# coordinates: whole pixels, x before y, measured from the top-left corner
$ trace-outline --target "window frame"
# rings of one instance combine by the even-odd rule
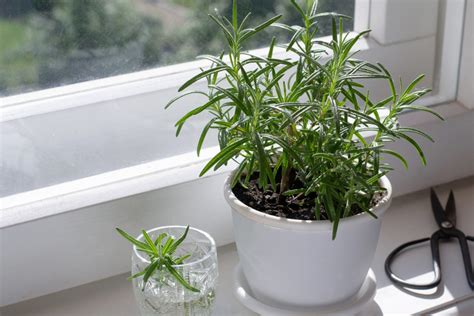
[[[177,88],[191,76],[197,74],[201,68],[209,67],[210,63],[205,60],[197,60],[166,66],[159,66],[155,68],[114,76],[46,89],[0,98],[0,122],[15,119],[57,111],[80,106],[85,106],[114,99],[128,97],[166,89],[172,87]],[[366,2],[371,0],[355,0],[354,25],[369,25],[369,16]],[[265,55],[267,48],[251,50],[253,54]],[[276,54],[283,58],[290,55],[281,49],[277,49]]]
[[[188,62],[104,78],[0,98],[0,122],[53,112],[81,106],[85,106],[101,102],[159,91],[173,87],[177,88],[189,77],[199,72],[201,68],[209,66],[209,62],[202,60]],[[376,39],[370,48],[365,47],[367,43],[357,46],[356,50],[373,51],[375,56],[376,51],[391,45],[396,51],[396,44],[412,41],[416,41],[431,35],[424,30],[420,33],[415,32],[401,41],[393,41],[392,35],[383,30],[394,30],[388,25],[381,25],[380,19],[373,19],[374,16],[388,16],[390,6],[397,5],[402,1],[406,11],[419,12],[423,6],[415,3],[429,3],[431,7],[441,8],[440,13],[436,18],[440,21],[435,33],[439,39],[442,32],[448,43],[437,43],[437,61],[440,66],[437,70],[435,84],[437,81],[436,93],[422,100],[423,105],[434,105],[455,100],[457,95],[457,86],[459,70],[460,59],[463,33],[463,20],[456,17],[462,16],[466,6],[466,0],[456,0],[448,2],[444,0],[420,0],[416,2],[407,2],[407,0],[355,0],[354,25],[354,33],[369,29],[373,30],[367,38]],[[277,50],[278,57],[284,58],[291,55],[282,50]],[[420,19],[427,20],[435,18],[427,14],[420,14]],[[266,48],[250,51],[255,54],[265,54]],[[446,36],[454,33],[458,36]],[[446,13],[442,14],[444,9]]]

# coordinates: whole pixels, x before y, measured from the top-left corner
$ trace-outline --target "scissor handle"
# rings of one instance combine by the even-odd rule
[[[439,285],[441,281],[440,256],[439,247],[439,240],[454,237],[458,238],[462,254],[467,280],[470,288],[474,290],[474,274],[472,269],[472,265],[470,257],[470,253],[467,241],[474,241],[474,236],[467,236],[459,230],[454,228],[447,230],[440,230],[436,232],[429,238],[425,238],[412,241],[403,244],[396,248],[390,253],[385,262],[385,271],[388,277],[393,283],[403,287],[414,289],[428,289],[433,288]],[[394,259],[405,249],[414,245],[428,241],[429,239],[430,241],[433,263],[434,279],[432,282],[425,284],[413,283],[409,283],[394,274],[391,269],[391,265]]]
[[[430,238],[424,238],[404,243],[393,250],[388,256],[385,262],[385,271],[388,278],[395,284],[406,288],[417,289],[428,289],[433,288],[439,285],[441,281],[440,259],[438,243],[440,236],[439,232],[435,232]],[[393,273],[391,269],[391,265],[394,259],[404,250],[409,247],[422,243],[427,241],[430,241],[433,262],[434,280],[429,283],[424,284],[416,283],[409,283],[399,277]]]
[[[474,241],[474,236],[467,236],[461,231],[457,229],[453,229],[455,230],[449,232],[449,234],[457,238],[459,242],[463,259],[466,275],[467,280],[469,285],[472,290],[474,290],[474,276],[473,269],[470,256],[470,252],[469,247],[467,241]]]

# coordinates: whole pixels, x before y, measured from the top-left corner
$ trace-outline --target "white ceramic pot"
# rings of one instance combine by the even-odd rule
[[[340,220],[336,239],[332,241],[332,224],[328,221],[307,221],[287,219],[265,214],[249,207],[236,198],[231,189],[229,176],[225,183],[225,197],[232,209],[234,234],[242,270],[255,297],[267,304],[293,306],[317,306],[341,302],[358,292],[368,272],[376,250],[381,224],[381,217],[390,205],[392,190],[388,177],[381,178],[381,183],[388,193],[372,211],[378,216],[378,220],[364,213]]]

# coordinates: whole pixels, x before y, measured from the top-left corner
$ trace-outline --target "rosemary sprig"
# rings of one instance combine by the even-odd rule
[[[136,246],[137,250],[144,253],[149,256],[150,264],[143,270],[133,275],[128,279],[133,279],[143,276],[143,286],[142,290],[144,290],[146,284],[152,275],[158,271],[166,270],[185,288],[193,292],[198,292],[200,290],[190,285],[185,279],[175,268],[175,266],[183,263],[192,254],[187,254],[180,257],[175,257],[173,256],[178,247],[185,239],[189,230],[189,224],[182,236],[177,240],[165,233],[161,234],[153,241],[146,231],[142,230],[144,238],[144,242],[138,240],[119,228],[116,228],[119,234]]]

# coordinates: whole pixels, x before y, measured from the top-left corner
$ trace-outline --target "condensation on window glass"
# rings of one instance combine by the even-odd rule
[[[232,0],[25,0],[0,0],[0,96],[7,96],[122,74],[193,60],[195,56],[203,53],[218,54],[225,49],[223,38],[207,15],[216,13],[226,16],[230,16]],[[258,23],[277,14],[283,14],[282,22],[293,24],[300,24],[298,13],[293,9],[289,0],[238,0],[240,20],[246,13],[251,12],[250,25]],[[354,15],[354,0],[319,0],[320,12],[333,11],[350,16]],[[283,30],[273,28],[250,41],[244,49],[251,49],[267,46],[271,37],[275,34],[281,43],[288,40]],[[320,20],[320,36],[328,35],[331,29],[330,20],[326,18]],[[353,21],[345,21],[345,31],[352,30]]]

